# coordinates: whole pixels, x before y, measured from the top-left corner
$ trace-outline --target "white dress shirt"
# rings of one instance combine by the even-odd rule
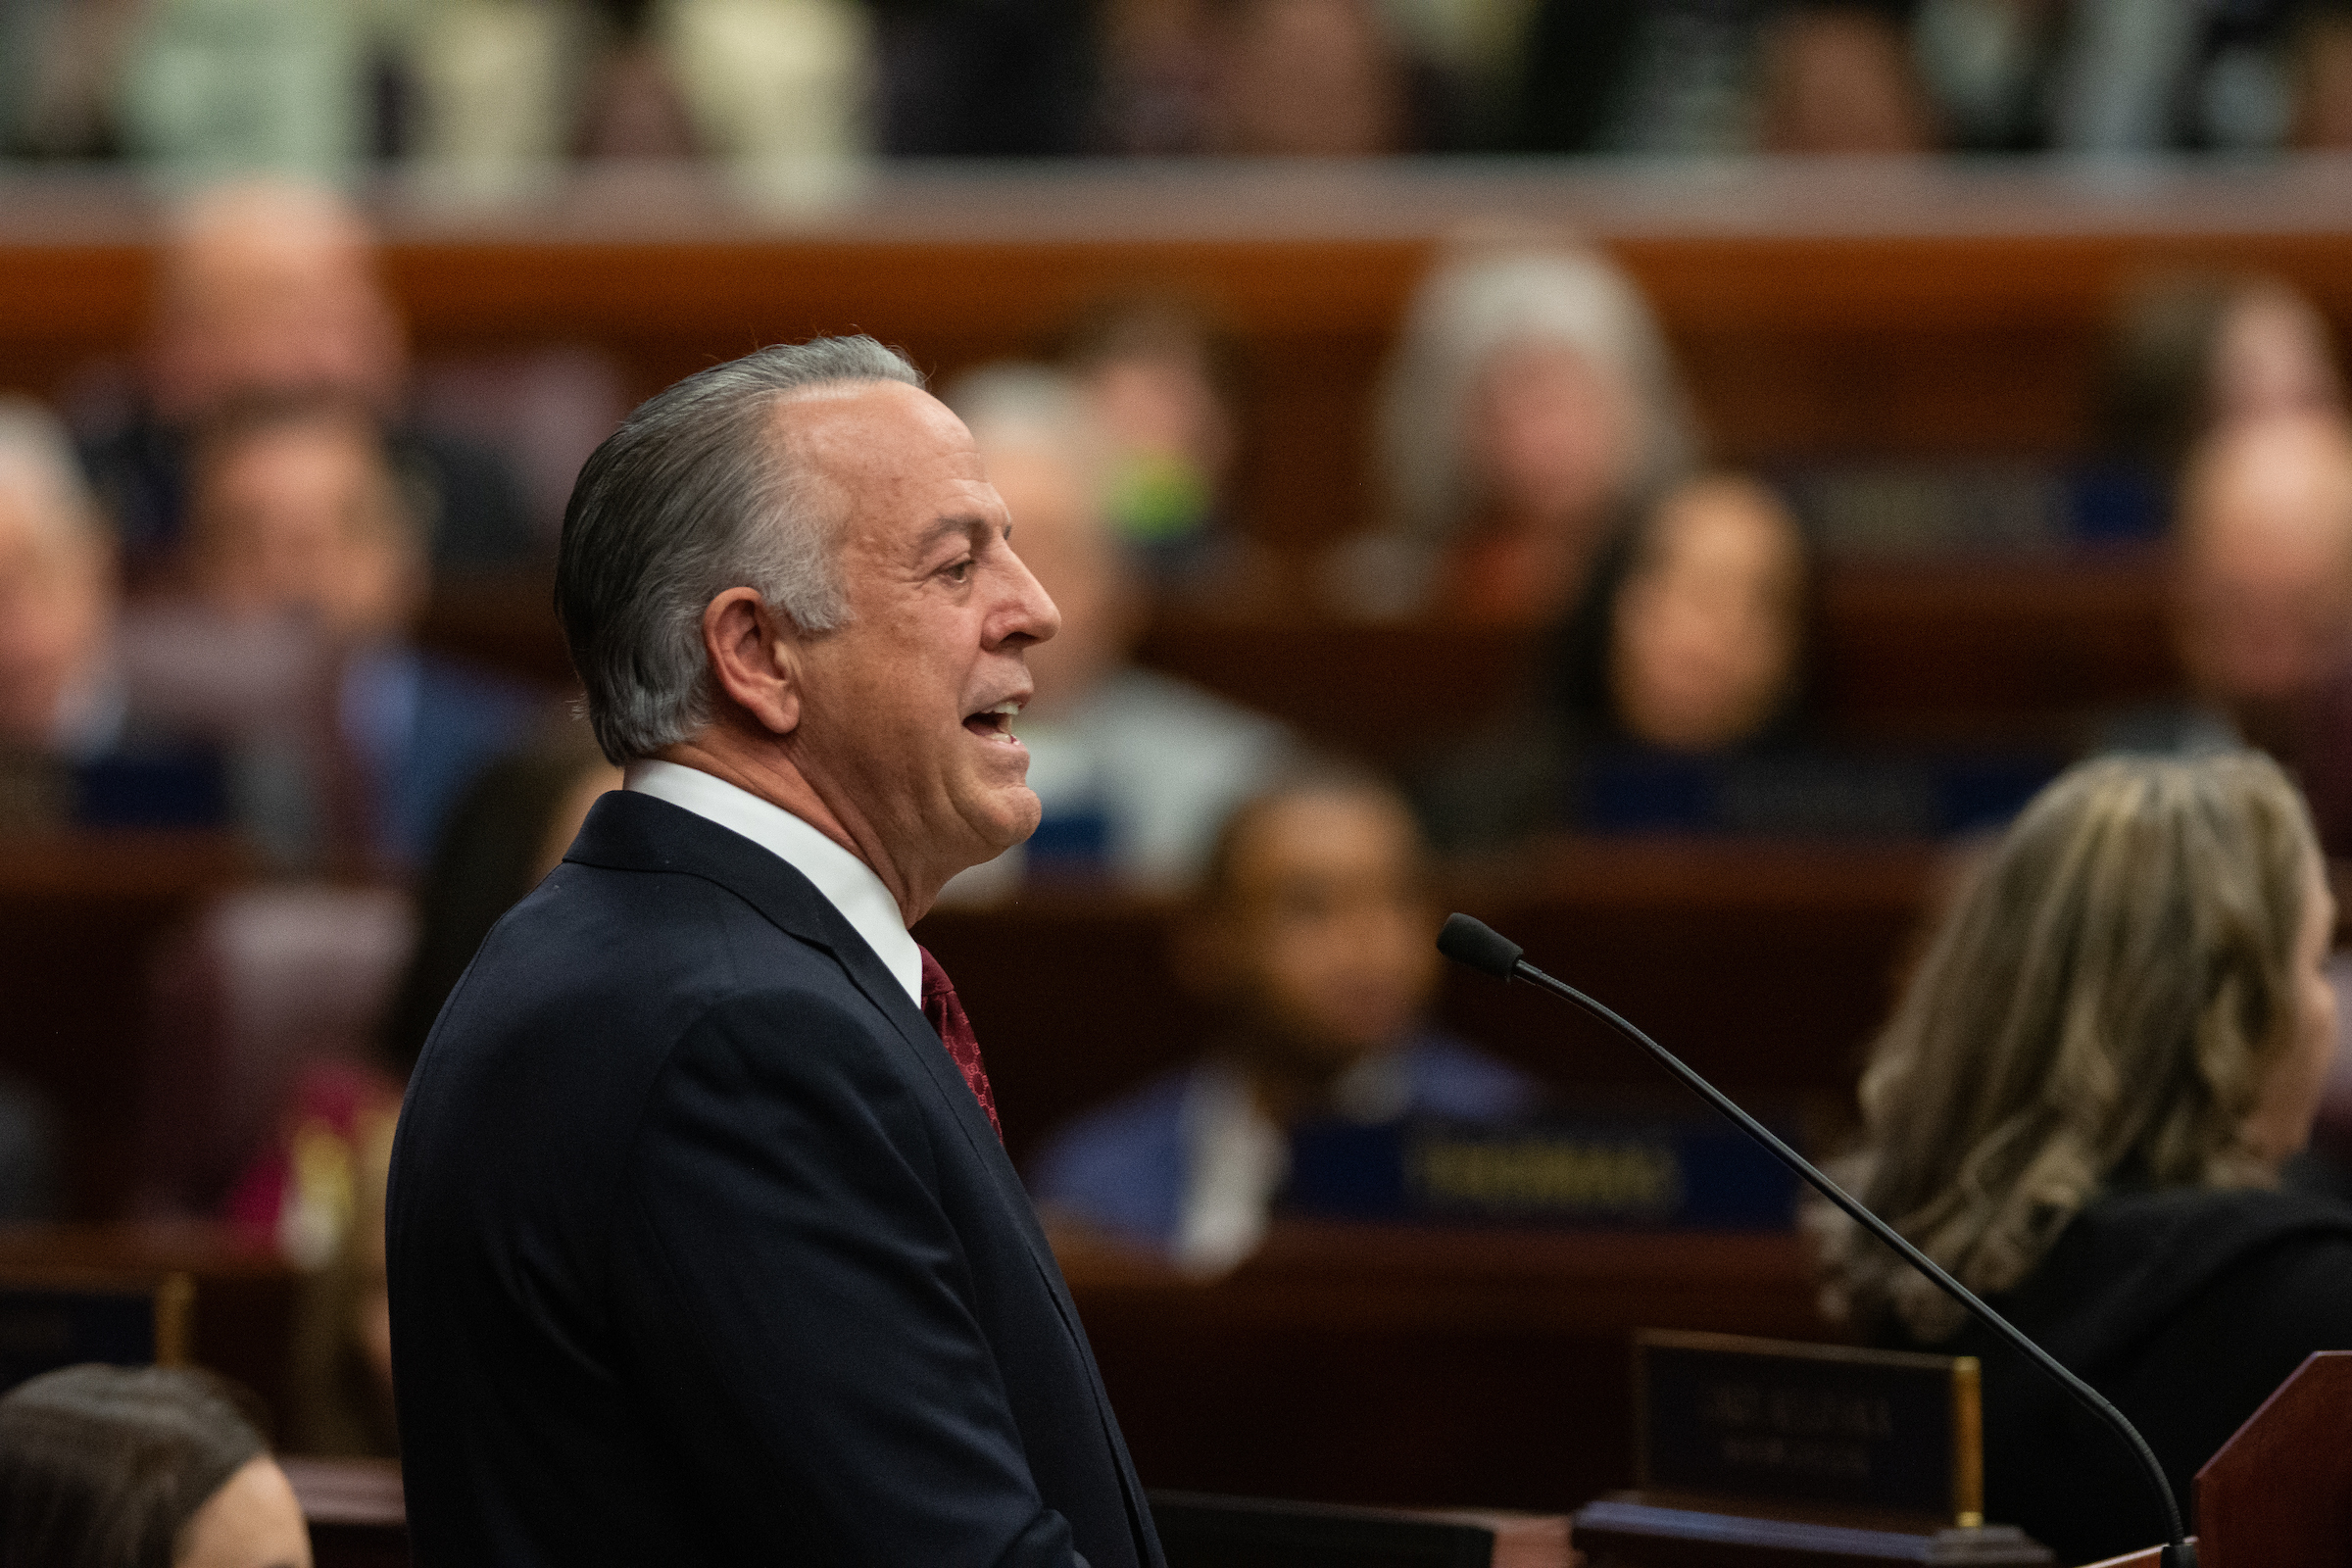
[[[919,1007],[921,1004],[922,961],[920,950],[906,928],[899,906],[875,872],[856,855],[794,814],[713,775],[662,760],[639,760],[625,766],[623,788],[663,800],[753,841],[801,872],[863,939]]]

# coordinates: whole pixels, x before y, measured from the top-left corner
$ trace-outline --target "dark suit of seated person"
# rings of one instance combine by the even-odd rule
[[[1390,787],[1360,775],[1304,775],[1247,802],[1224,824],[1182,942],[1181,966],[1227,1013],[1230,1029],[1208,1055],[1082,1117],[1054,1136],[1032,1164],[1032,1188],[1049,1213],[1165,1250],[1185,1267],[1212,1273],[1241,1261],[1261,1240],[1290,1165],[1290,1136],[1300,1127],[1333,1118],[1375,1125],[1418,1113],[1469,1120],[1504,1119],[1532,1108],[1539,1097],[1530,1079],[1429,1023],[1439,974],[1425,852],[1404,804]]]
[[[583,468],[561,545],[558,601],[599,741],[627,783],[596,804],[562,864],[495,927],[445,1007],[416,1066],[395,1143],[386,1228],[393,1359],[412,1541],[419,1564],[811,1563],[987,1568],[1140,1568],[1162,1561],[1148,1510],[1059,1269],[1000,1139],[978,1044],[946,977],[907,932],[951,875],[1018,842],[1040,818],[1009,720],[1030,693],[1024,653],[1058,629],[1058,612],[1007,544],[1011,524],[965,430],[898,356],[865,339],[815,340],[705,370],[641,407]]]
[[[2118,759],[2078,765],[2034,801],[1946,915],[1862,1078],[1863,1143],[1845,1175],[1872,1207],[2116,1403],[2144,1433],[2187,1510],[2195,1472],[2311,1351],[2352,1348],[2352,1208],[2278,1188],[2278,1169],[2309,1138],[2336,1035],[2335,995],[2323,969],[2336,917],[2306,809],[2292,784],[2270,760],[2242,752],[2192,760]],[[1983,1358],[1987,1517],[2022,1527],[2069,1562],[2114,1555],[2157,1540],[2161,1517],[2135,1465],[2115,1436],[1848,1221],[1820,1212],[1829,1303],[1882,1342]]]

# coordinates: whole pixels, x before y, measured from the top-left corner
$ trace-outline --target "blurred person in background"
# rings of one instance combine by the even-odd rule
[[[1102,8],[1097,70],[1097,140],[1106,151],[1145,155],[1220,155],[1299,158],[1361,157],[1446,150],[1457,144],[1463,113],[1445,79],[1397,27],[1394,8],[1362,0],[1115,0]]]
[[[1929,150],[1936,141],[1936,122],[1911,61],[1908,5],[1810,0],[1540,0],[1527,26],[1515,141],[1520,151],[1718,156],[1765,151],[1796,153],[1908,153]]]
[[[1564,640],[1560,677],[1565,717],[1593,744],[1622,743],[1679,752],[1723,752],[1760,743],[1789,728],[1801,700],[1814,563],[1803,531],[1785,504],[1765,486],[1742,475],[1714,472],[1679,485],[1610,550]]]
[[[2329,327],[2309,300],[2282,280],[2256,274],[2180,273],[2151,277],[2132,287],[2120,298],[2108,334],[2098,407],[2101,446],[2112,460],[2132,466],[2161,487],[2170,487],[2197,443],[2224,426],[2280,416],[2337,414],[2344,406],[2344,389]]]
[[[1232,393],[1231,350],[1200,314],[1173,298],[1142,297],[1104,301],[1083,313],[1062,336],[1054,359],[1079,384],[1105,445],[1105,510],[1111,525],[1159,587],[1178,591],[1227,587],[1233,564],[1220,558],[1236,541],[1224,527],[1239,441]]]
[[[976,370],[951,387],[947,401],[970,428],[987,474],[1007,506],[1022,558],[1062,611],[1063,630],[1028,655],[1036,692],[1020,715],[1017,732],[1030,753],[1029,783],[1043,805],[1042,822],[1026,844],[951,884],[951,898],[974,898],[1004,889],[1026,871],[1106,872],[1138,886],[1179,885],[1197,873],[1227,811],[1269,780],[1292,755],[1293,739],[1280,723],[1133,662],[1150,610],[1141,572],[1105,512],[1112,449],[1078,383],[1042,366],[1006,365]]]
[[[1406,60],[1373,0],[1231,0],[1211,13],[1215,52],[1208,101],[1207,150],[1232,155],[1298,157],[1366,157],[1397,153],[1422,144],[1412,124]]]
[[[0,1562],[91,1568],[309,1568],[313,1561],[308,1524],[288,1479],[269,1450],[252,1396],[211,1373],[195,1369],[81,1364],[36,1376],[0,1397]]]
[[[320,638],[341,659],[333,719],[340,744],[356,765],[374,856],[396,870],[420,864],[451,806],[487,762],[523,742],[546,706],[545,696],[506,678],[416,649],[411,635],[428,585],[424,530],[416,500],[368,410],[342,400],[310,399],[238,408],[201,437],[192,453],[186,571],[195,596],[224,621],[291,622]]]
[[[1327,769],[1302,772],[1245,803],[1224,824],[1180,938],[1180,971],[1224,1013],[1224,1030],[1203,1058],[1079,1118],[1053,1136],[1032,1164],[1030,1184],[1047,1214],[1165,1250],[1183,1266],[1211,1273],[1233,1266],[1258,1246],[1288,1172],[1291,1132],[1328,1117],[1375,1125],[1417,1113],[1498,1121],[1532,1109],[1540,1096],[1529,1079],[1430,1024],[1440,974],[1431,935],[1439,921],[1426,853],[1403,802],[1393,788],[1367,775]]]
[[[0,755],[9,782],[0,795],[0,816],[20,831],[64,825],[189,828],[224,826],[229,810],[221,758],[215,749],[166,726],[138,701],[122,645],[122,612],[114,545],[83,480],[70,438],[60,422],[37,404],[0,399]]]
[[[1339,609],[1368,618],[1437,612],[1500,623],[1542,624],[1576,603],[1600,543],[1631,510],[1689,470],[1699,442],[1665,341],[1638,289],[1614,265],[1591,250],[1522,250],[1461,257],[1442,266],[1419,287],[1382,380],[1377,433],[1385,516],[1380,530],[1343,543],[1328,562],[1326,586]]]
[[[1674,487],[1605,547],[1577,609],[1559,626],[1544,698],[1439,765],[1421,801],[1434,838],[1448,850],[1494,849],[1548,829],[1605,830],[1614,825],[1625,791],[1654,789],[1662,777],[1737,772],[1743,759],[1769,759],[1803,742],[1818,565],[1810,542],[1787,506],[1765,486],[1740,474],[1710,472]],[[1691,820],[1651,826],[1719,827],[1701,801]],[[1652,798],[1641,809],[1655,812],[1673,804]]]
[[[120,736],[124,705],[112,648],[118,594],[111,542],[89,496],[65,430],[44,409],[24,399],[0,400],[0,742],[10,747],[82,760],[111,750]]]
[[[2192,756],[2248,745],[2267,751],[2297,774],[2329,853],[2352,853],[2352,428],[2334,414],[2288,414],[2223,425],[2192,450],[2187,460],[2174,532],[2171,612],[2174,642],[2189,690],[2187,700],[2141,706],[2108,716],[2095,733],[2097,750]]]
[[[534,541],[520,488],[503,459],[481,447],[404,420],[409,362],[403,327],[377,270],[372,233],[355,210],[324,190],[284,182],[252,180],[210,187],[174,209],[165,233],[139,400],[116,429],[91,438],[83,453],[100,497],[113,517],[133,582],[146,578],[178,544],[188,519],[188,447],[196,432],[239,407],[267,401],[334,397],[366,409],[386,425],[391,460],[416,490],[430,561],[438,568],[468,570],[513,566],[529,561]]]
[[[2269,760],[2240,753],[2188,761],[2119,758],[2080,765],[2034,801],[1944,918],[1861,1079],[1862,1144],[1844,1178],[1865,1202],[2102,1393],[2142,1430],[2183,1502],[2197,1469],[2312,1351],[2352,1343],[2352,1209],[2278,1188],[2280,1165],[2307,1142],[2336,1038],[2335,994],[2324,970],[2336,919],[2318,848],[2295,788]],[[2099,1423],[1851,1222],[1816,1203],[1810,1221],[1822,1240],[1826,1304],[1871,1341],[1983,1358],[1985,1513],[2024,1529],[2067,1562],[2103,1558],[2145,1543],[2145,1493],[2129,1454]]]

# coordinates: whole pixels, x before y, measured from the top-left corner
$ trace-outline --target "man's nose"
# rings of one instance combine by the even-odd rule
[[[1061,614],[1057,606],[1039,580],[1017,554],[1009,554],[1010,570],[1008,617],[1002,634],[1004,638],[1020,637],[1036,642],[1050,640],[1061,627]]]

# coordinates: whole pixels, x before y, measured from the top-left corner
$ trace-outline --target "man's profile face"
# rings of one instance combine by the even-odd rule
[[[1028,752],[1013,735],[1011,715],[1033,693],[1024,652],[1058,629],[1060,614],[1011,548],[1007,510],[984,477],[977,450],[960,420],[928,394],[898,382],[874,382],[794,398],[779,411],[780,431],[818,478],[814,502],[838,518],[837,561],[852,615],[846,627],[802,643],[802,717],[785,742],[803,774],[862,819],[894,854],[952,872],[993,858],[1034,831],[1042,808],[1026,783]]]

